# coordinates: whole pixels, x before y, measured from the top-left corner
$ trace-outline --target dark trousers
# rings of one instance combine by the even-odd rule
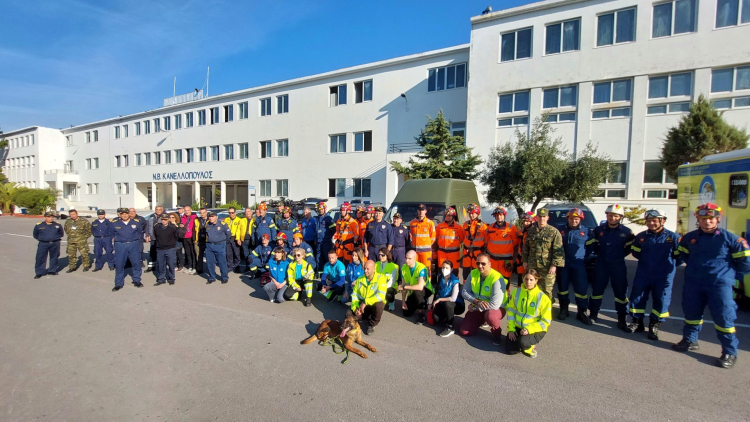
[[[240,246],[237,244],[236,239],[232,238],[226,242],[226,258],[227,262],[228,270],[231,271],[240,264],[241,260],[240,250]]]
[[[329,289],[329,293],[330,291],[333,296],[339,296],[343,295],[346,290],[346,283],[343,284],[339,286],[328,285]],[[326,284],[322,281],[321,281],[317,283],[316,289],[317,291],[321,291],[323,286]],[[327,295],[327,297],[332,297],[329,295]]]
[[[121,288],[124,284],[126,263],[130,263],[132,267],[132,277],[133,283],[139,283],[141,280],[142,271],[141,264],[143,245],[142,241],[136,241],[134,242],[115,242],[115,286],[120,286]]]
[[[156,250],[157,260],[157,282],[172,281],[175,279],[176,251],[176,248],[164,250]]]
[[[403,313],[404,316],[407,317],[411,316],[419,310],[423,310],[427,308],[426,300],[432,295],[432,292],[424,288],[420,291],[411,291],[406,300],[407,309]]]
[[[197,250],[196,267],[196,271],[201,273],[205,271],[205,265],[204,261],[205,257],[206,245],[205,239],[204,241],[199,240],[197,246],[198,252]]]
[[[603,295],[604,291],[611,281],[613,291],[615,298],[615,308],[618,314],[626,314],[628,301],[627,294],[628,283],[627,280],[627,269],[624,261],[612,263],[605,262],[603,258],[597,260],[595,267],[595,279],[593,285],[591,298],[589,302],[589,308],[592,313],[597,313],[601,307]]]
[[[516,328],[515,334],[517,339],[513,342],[506,338],[506,342],[505,347],[508,352],[514,354],[520,351],[529,349],[532,346],[538,344],[542,340],[546,333],[542,332],[522,336],[520,334],[521,328]]]
[[[176,250],[177,268],[183,268],[185,259],[184,260],[183,246],[181,241],[178,241],[176,245]]]
[[[462,314],[465,310],[465,304],[462,302],[452,302],[448,301],[446,302],[440,302],[433,308],[433,318],[436,325],[441,324],[452,327],[454,323],[454,318],[455,314]]]
[[[332,247],[331,240],[329,239],[320,242],[316,244],[316,261],[318,264],[318,271],[322,271],[324,267],[326,262],[328,262],[328,253]]]
[[[390,304],[394,302],[396,298],[397,294],[397,292],[396,288],[392,287],[386,290],[386,302]]]
[[[195,269],[196,267],[196,252],[194,246],[194,242],[192,238],[183,238],[182,243],[184,248],[185,256],[185,261],[184,266],[188,268]]]
[[[150,242],[149,257],[148,262],[149,260],[149,267],[153,267],[156,265],[157,261],[157,255],[156,242],[153,238]]]
[[[39,275],[41,276],[58,271],[58,262],[60,251],[60,241],[55,241],[53,242],[39,242],[36,255],[35,266],[35,275]],[[46,268],[47,260],[49,256],[49,269]]]
[[[367,322],[371,327],[377,326],[381,320],[385,305],[385,303],[381,302],[377,302],[376,304],[370,305],[365,306],[362,316],[362,320]]]
[[[221,243],[206,243],[206,268],[203,270],[207,273],[209,281],[216,281],[216,266],[218,263],[220,270],[220,276],[222,281],[228,280],[228,276],[226,256],[226,245]]]
[[[110,269],[115,267],[114,254],[114,248],[112,238],[108,237],[96,237],[94,240],[95,268],[100,269],[104,268],[105,260]]]
[[[246,268],[248,271],[252,267],[253,259],[253,246],[252,241],[248,235],[242,245],[242,259],[245,263]]]

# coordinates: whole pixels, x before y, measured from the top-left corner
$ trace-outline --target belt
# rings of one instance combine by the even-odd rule
[[[111,236],[93,236],[96,238],[111,238]]]
[[[405,249],[405,246],[393,246],[392,249]]]
[[[371,248],[374,248],[379,249],[385,247],[387,247],[387,244],[379,244],[377,245],[373,244],[368,246]]]
[[[127,244],[139,242],[141,241],[130,241],[126,242],[122,241],[116,241],[113,243],[118,243]]]
[[[49,241],[45,241],[39,240],[39,242],[44,243],[53,243],[58,242],[61,240],[59,239],[57,240]]]
[[[223,241],[219,242],[206,242],[209,244],[223,244],[227,242],[228,241]]]

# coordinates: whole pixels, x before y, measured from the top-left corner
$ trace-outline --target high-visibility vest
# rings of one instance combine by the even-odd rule
[[[438,251],[446,253],[459,253],[461,244],[464,240],[464,231],[462,227],[454,222],[451,223],[443,222],[436,227],[436,235]]]
[[[404,264],[401,269],[402,277],[405,285],[418,285],[419,281],[418,274],[423,270],[427,271],[428,275],[425,280],[425,286],[430,292],[434,291],[429,278],[429,272],[424,264],[419,262],[415,262],[415,266],[413,271],[407,264]],[[412,290],[407,290],[407,295],[411,294]]]
[[[366,275],[360,276],[355,282],[353,288],[351,310],[356,311],[363,299],[366,305],[372,305],[379,302],[386,303],[386,279],[384,275],[375,273],[373,279],[368,283]]]
[[[546,332],[551,322],[551,301],[547,295],[536,285],[531,291],[522,286],[515,289],[510,300],[507,309],[507,323],[509,332],[513,331],[517,328],[524,328],[528,330],[529,334],[534,334],[540,332]]]
[[[492,270],[482,283],[479,269],[474,269],[470,274],[470,279],[472,291],[475,298],[484,301],[489,301],[493,293],[492,288],[495,281],[500,281],[502,291],[505,292],[506,288],[506,280],[499,272]],[[504,302],[501,306],[502,307],[506,306]],[[507,301],[507,296],[504,301]]]
[[[244,237],[247,226],[247,221],[245,218],[235,217],[233,220],[229,217],[225,217],[224,221],[230,228],[232,237],[237,240],[244,240]]]
[[[435,240],[435,228],[434,223],[425,217],[422,221],[415,219],[410,222],[410,229],[412,248],[418,253],[427,253],[432,251],[432,245]]]
[[[384,265],[382,262],[375,262],[375,273],[383,275],[386,279],[386,284],[388,288],[392,287],[397,280],[398,276],[398,267],[395,263],[389,262]],[[396,280],[393,279],[395,273]]]
[[[489,226],[486,231],[486,241],[487,245],[486,250],[491,259],[496,261],[503,260],[512,260],[514,250],[518,242],[517,231],[517,227],[504,221],[504,227],[499,227],[495,224]]]
[[[296,261],[290,263],[287,269],[287,281],[290,287],[295,288],[301,288],[296,279],[296,269],[298,265]],[[301,271],[302,279],[307,283],[312,282],[314,275],[314,271],[311,265],[308,262],[304,261],[301,265]]]

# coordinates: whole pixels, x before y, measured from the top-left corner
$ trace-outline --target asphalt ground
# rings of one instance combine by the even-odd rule
[[[680,338],[682,322],[674,319],[663,324],[660,342],[647,341],[645,334],[626,334],[617,329],[612,311],[593,327],[584,327],[573,318],[553,324],[538,348],[538,359],[502,354],[486,330],[471,338],[437,336],[439,329],[415,324],[396,313],[386,312],[375,334],[365,339],[379,350],[365,360],[353,354],[346,363],[328,347],[300,344],[324,318],[342,319],[346,309],[315,294],[313,307],[306,308],[300,303],[271,304],[257,281],[231,274],[229,283],[206,285],[204,278],[179,273],[175,286],[153,286],[154,276],[145,273],[143,289],[134,288],[127,279],[125,288],[113,294],[114,272],[77,272],[32,280],[36,242],[30,236],[37,220],[0,217],[0,420],[104,421],[171,420],[209,421],[416,420],[500,420],[613,421],[622,420],[737,421],[750,419],[750,363],[746,354],[750,343],[750,328],[737,328],[741,351],[736,367],[728,371],[713,365],[720,351],[712,324],[707,321],[702,332],[700,352],[681,354],[669,349]],[[679,318],[683,269],[679,269],[670,313]],[[612,310],[615,303],[608,289],[603,306]],[[741,311],[737,323],[750,325],[750,314]],[[628,274],[632,282],[636,261],[628,261]],[[63,243],[61,267],[67,265]]]

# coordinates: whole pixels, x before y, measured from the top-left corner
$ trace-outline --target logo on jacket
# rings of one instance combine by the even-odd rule
[[[640,238],[640,243],[644,243],[646,239],[644,238]],[[669,241],[669,238],[667,238],[667,241]]]
[[[579,234],[581,237],[585,237],[585,233],[583,232],[579,232]]]
[[[627,234],[623,233],[620,233],[620,237],[627,237]]]
[[[697,239],[694,238],[690,240],[690,244],[694,244],[697,243]]]
[[[535,306],[536,308],[536,303],[532,302],[530,303],[530,307],[534,308]]]
[[[489,291],[490,289],[490,287],[489,286],[485,286],[484,289],[485,291]]]
[[[604,237],[604,232],[600,232],[599,235],[599,237]]]
[[[671,242],[673,241],[671,237],[672,236],[668,236],[665,240],[665,242]]]

